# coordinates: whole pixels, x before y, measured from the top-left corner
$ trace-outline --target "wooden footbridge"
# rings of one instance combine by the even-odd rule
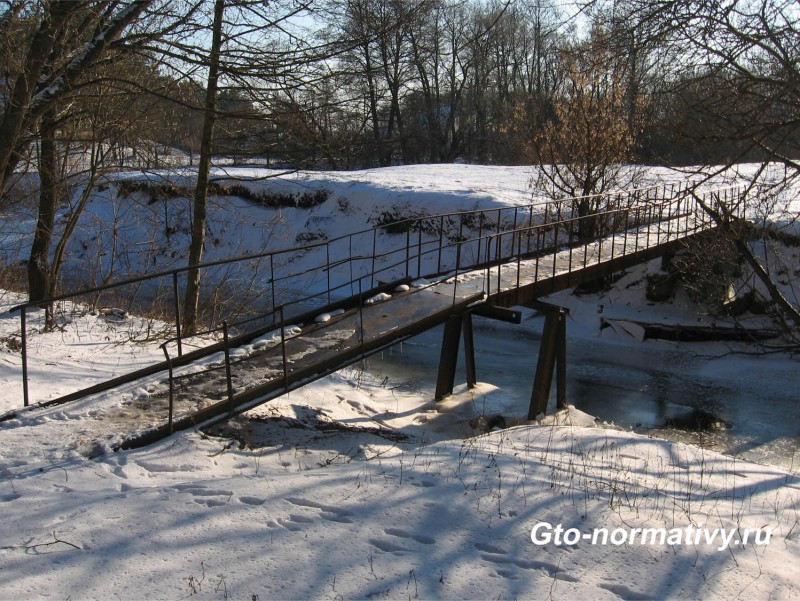
[[[322,242],[201,265],[205,282],[224,269],[228,278],[240,269],[267,310],[243,320],[230,319],[213,329],[217,341],[185,353],[186,339],[181,330],[180,297],[187,269],[171,270],[55,298],[44,304],[51,310],[57,303],[96,302],[101,295],[128,290],[148,290],[148,300],[170,298],[176,335],[162,345],[166,360],[59,398],[37,403],[28,396],[27,314],[43,303],[16,306],[21,321],[24,407],[61,405],[135,382],[147,382],[149,393],[137,403],[156,425],[123,441],[121,448],[145,445],[186,427],[208,425],[254,407],[438,325],[445,324],[436,391],[439,400],[453,391],[460,341],[463,337],[468,385],[476,382],[471,315],[476,314],[519,323],[520,313],[507,307],[537,303],[539,297],[592,281],[669,252],[717,227],[697,201],[743,214],[743,189],[732,187],[701,193],[689,186],[673,185],[604,196],[391,220],[370,229]],[[555,370],[559,404],[564,402],[566,321],[563,310],[539,305],[547,314],[529,413],[530,418],[545,411]],[[23,408],[0,419],[15,417]]]

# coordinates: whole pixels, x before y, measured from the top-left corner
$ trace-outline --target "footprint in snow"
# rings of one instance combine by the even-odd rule
[[[313,519],[299,515],[293,514],[286,518],[278,518],[276,523],[291,531],[298,531],[302,530],[304,524],[313,522]]]
[[[500,555],[506,555],[507,551],[489,544],[481,543],[477,543],[474,545],[477,550],[482,551],[488,553]]]
[[[369,543],[378,549],[383,552],[399,555],[404,554],[402,553],[412,552],[412,550],[388,541],[384,541],[379,539],[369,539]]]
[[[388,528],[383,531],[389,535],[401,538],[412,539],[422,544],[430,545],[435,543],[434,539],[426,536],[408,532],[402,529]]]
[[[421,481],[419,482],[413,482],[412,485],[414,486],[426,488],[434,487],[437,485],[436,484],[430,481]]]
[[[635,601],[649,601],[654,598],[643,593],[635,591],[623,585],[617,584],[612,584],[602,583],[597,586],[613,593],[623,599]]]
[[[520,560],[494,553],[481,555],[481,559],[502,566],[502,565],[511,564],[523,569],[534,570],[542,570],[551,578],[567,582],[577,582],[578,579],[562,571],[559,566],[548,562],[540,561]]]
[[[265,499],[257,497],[247,496],[243,496],[238,498],[239,502],[249,505],[253,506],[257,506],[262,505],[265,501]]]
[[[197,498],[192,500],[193,502],[200,505],[204,505],[208,507],[216,507],[226,505],[227,501],[219,499],[210,499],[212,498],[206,499]]]
[[[308,508],[320,510],[320,517],[326,520],[341,523],[353,523],[349,516],[353,514],[348,510],[334,506],[324,504],[302,498],[290,497],[284,500],[293,505]]]

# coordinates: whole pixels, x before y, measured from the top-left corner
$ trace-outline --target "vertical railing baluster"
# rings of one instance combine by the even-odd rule
[[[281,343],[282,359],[283,365],[284,387],[286,393],[289,389],[288,366],[286,347],[285,317],[284,305],[280,305],[280,321]]]
[[[406,268],[405,275],[407,279],[410,274],[410,250],[411,222],[409,221],[407,226],[406,233],[406,246],[405,250],[406,254],[406,258],[405,262]]]
[[[527,233],[527,237],[526,254],[530,254],[530,243],[532,232],[534,227],[533,218],[533,204],[529,208],[529,219]]]
[[[437,268],[437,274],[441,273],[442,269],[442,251],[444,232],[444,216],[440,216],[439,238],[438,245]]]
[[[350,276],[350,294],[353,295],[354,293],[354,284],[355,278],[353,270],[353,261],[352,240],[353,236],[351,234],[348,238],[349,248],[348,261]]]
[[[514,217],[512,227],[512,236],[511,243],[510,252],[513,256],[514,250],[514,236],[513,232],[516,232],[517,228],[518,221],[517,214],[517,208],[515,208],[514,211]]]
[[[623,256],[626,256],[627,254],[628,235],[629,229],[630,206],[626,206],[625,211],[625,219],[623,241]]]
[[[418,238],[417,261],[417,278],[421,278],[421,272],[422,250],[422,228],[420,224],[418,227]]]
[[[327,303],[330,304],[331,302],[331,278],[330,255],[330,243],[326,241],[326,262],[327,284]]]
[[[552,275],[554,278],[556,274],[556,270],[558,247],[558,233],[560,222],[560,205],[557,209],[557,218],[555,224],[553,248],[553,262]]]
[[[176,326],[176,334],[178,357],[182,356],[182,343],[181,322],[180,301],[178,285],[178,276],[176,271],[172,271],[174,307],[174,311]]]
[[[497,240],[497,245],[496,254],[498,255],[497,266],[498,271],[497,282],[497,293],[499,294],[501,290],[501,278],[503,261],[500,257],[502,250],[502,234],[498,233]]]
[[[364,302],[361,281],[359,278],[359,335],[361,351],[362,361],[365,356],[364,350],[365,338],[364,332],[363,311]]]
[[[377,227],[373,229],[373,233],[372,256],[371,271],[370,278],[371,288],[375,286],[373,281],[375,272],[376,255],[377,243],[376,239],[377,233]],[[352,246],[350,255],[352,256]],[[360,274],[359,276],[359,286],[360,284]]]
[[[27,329],[26,325],[27,317],[27,305],[20,308],[21,330],[21,352],[23,395],[23,399],[24,407],[28,407],[30,403],[28,381],[28,365],[27,342]]]
[[[271,298],[271,310],[274,311],[276,304],[275,278],[274,265],[274,255],[270,253],[269,257],[270,261],[270,276]]]
[[[173,365],[171,357],[169,354],[165,343],[162,347],[162,350],[165,356],[167,362],[168,370],[169,387],[168,390],[168,431],[173,434],[174,397],[174,388]]]
[[[516,255],[517,261],[516,286],[518,289],[520,285],[521,257],[522,232],[521,230],[517,232],[517,251]],[[512,239],[512,248],[513,246],[513,237]]]
[[[481,259],[482,237],[484,220],[484,215],[482,211],[478,213],[479,217],[478,222],[479,220],[479,228],[477,242],[478,240],[477,257],[477,262],[480,263]]]
[[[460,262],[462,242],[459,235],[459,241],[457,242],[456,261],[456,265],[454,282],[453,299],[453,306],[455,306],[456,298],[456,294],[458,282],[459,268]]]
[[[223,320],[222,324],[223,330],[224,352],[225,368],[226,376],[227,392],[229,407],[229,414],[233,416],[234,404],[234,400],[232,383],[231,366],[229,341],[228,326],[227,321]]]

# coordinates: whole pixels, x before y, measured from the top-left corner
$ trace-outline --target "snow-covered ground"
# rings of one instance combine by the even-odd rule
[[[145,449],[104,454],[110,438],[96,439],[103,427],[138,417],[126,390],[103,394],[103,412],[90,402],[28,413],[0,424],[0,501],[3,513],[0,541],[0,598],[144,598],[580,598],[613,599],[714,598],[792,599],[800,596],[800,482],[796,463],[777,468],[685,444],[654,439],[605,425],[573,408],[540,424],[525,423],[526,402],[488,380],[438,403],[415,377],[391,377],[356,365],[269,403],[208,433],[184,432]],[[210,259],[255,249],[279,239],[290,245],[315,222],[328,237],[365,227],[384,210],[439,211],[530,203],[529,170],[460,166],[410,167],[352,173],[298,174],[258,184],[319,187],[330,191],[328,200],[317,208],[269,210],[237,200],[217,206],[212,227],[229,232],[232,244],[209,245]],[[153,319],[108,316],[88,311],[71,314],[58,331],[39,334],[33,312],[30,355],[33,398],[47,399],[161,357],[159,332],[168,327]],[[798,389],[797,361],[782,354],[768,357],[726,356],[731,348],[711,343],[686,349],[672,343],[637,340],[623,332],[599,331],[598,305],[608,317],[652,320],[665,317],[664,307],[647,306],[637,294],[631,279],[600,295],[577,298],[565,293],[555,300],[571,307],[570,340],[591,340],[611,360],[636,354],[661,358],[667,349],[693,362],[693,372],[712,379],[765,377],[761,392]],[[127,202],[110,190],[89,203],[103,227],[84,227],[76,240],[76,262],[86,241],[115,230],[107,218],[129,209],[128,245],[147,240],[149,255],[179,262],[181,242],[173,231],[169,245],[152,225],[134,229],[144,210],[163,220],[165,203]],[[693,541],[602,543],[583,538],[573,544],[533,544],[530,530],[543,522],[590,534],[596,529],[662,528],[674,537],[689,530]],[[18,315],[0,313],[1,412],[21,405]],[[515,336],[517,326],[499,323],[480,339],[479,369],[493,363],[532,371],[536,353],[522,343],[512,357],[500,343]],[[750,527],[772,532],[768,544],[721,544],[719,528],[739,540]],[[511,427],[481,435],[474,418],[498,414]],[[686,319],[690,308],[677,302],[668,308],[670,320]],[[528,311],[522,330],[537,335],[541,320]],[[17,247],[25,248],[27,222],[16,221]],[[21,299],[8,292],[1,299],[6,309]]]

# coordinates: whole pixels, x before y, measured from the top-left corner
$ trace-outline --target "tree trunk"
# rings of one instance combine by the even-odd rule
[[[58,199],[57,180],[57,157],[54,125],[51,111],[42,118],[41,129],[41,146],[39,160],[40,189],[38,218],[28,264],[29,301],[41,301],[52,295],[53,288],[50,269],[50,250]]]
[[[198,171],[193,210],[192,232],[188,263],[189,267],[196,267],[202,260],[206,229],[207,200],[214,126],[216,119],[217,88],[222,34],[222,24],[225,5],[225,0],[215,0],[214,16],[205,106],[204,121],[198,165]],[[192,268],[187,273],[187,284],[184,305],[184,319],[183,326],[185,334],[194,334],[197,330],[201,276],[200,269]]]

